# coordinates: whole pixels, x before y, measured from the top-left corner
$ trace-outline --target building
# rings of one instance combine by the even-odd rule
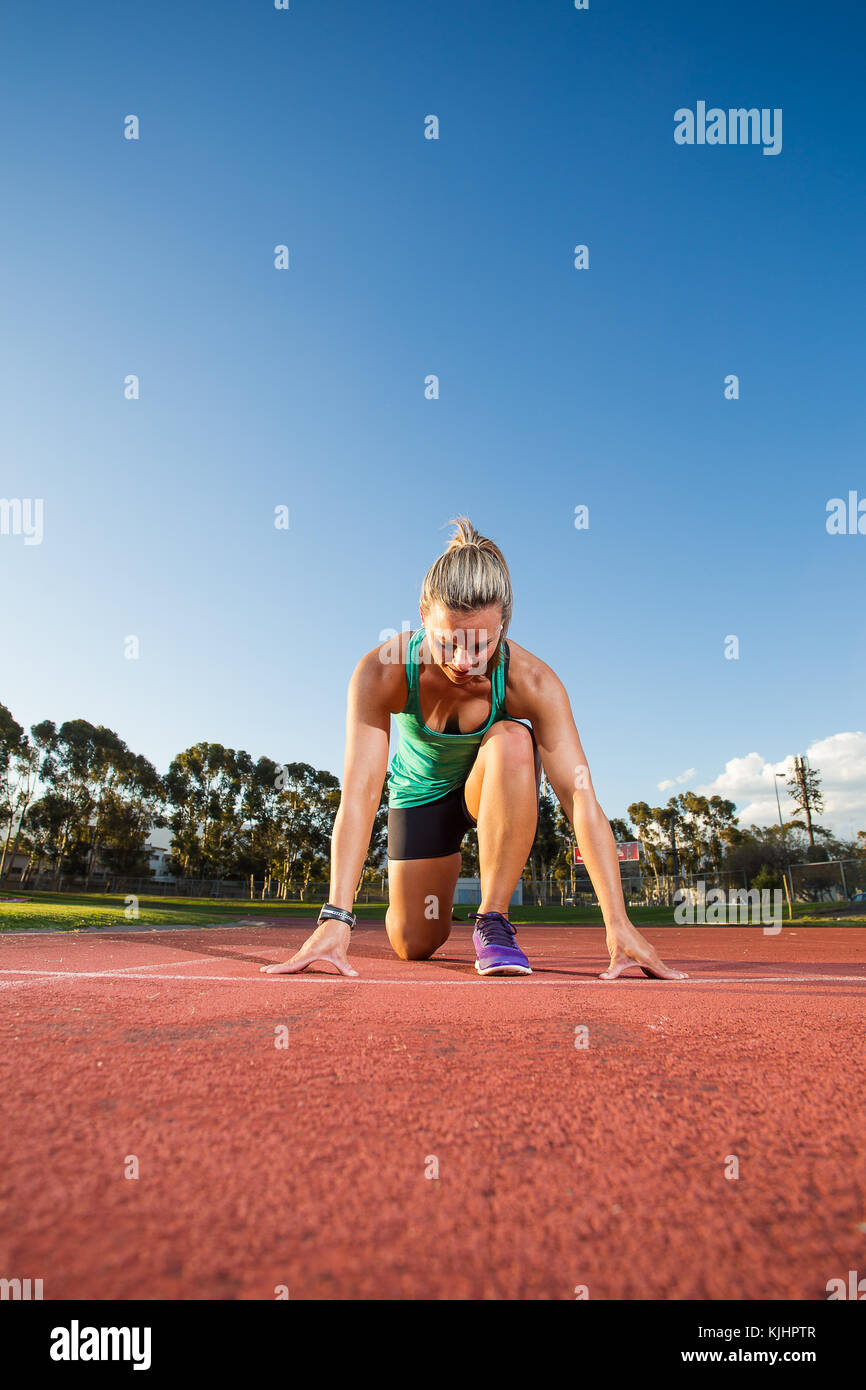
[[[155,882],[169,883],[175,881],[175,876],[171,871],[169,864],[171,853],[170,847],[164,844],[160,845],[150,839],[144,847],[149,857],[149,867]]]
[[[478,905],[481,900],[481,882],[479,877],[460,877],[457,881],[454,898],[454,905]],[[521,906],[523,902],[523,884],[521,880],[517,886],[510,900],[510,906]]]

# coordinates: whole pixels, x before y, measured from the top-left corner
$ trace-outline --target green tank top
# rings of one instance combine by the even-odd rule
[[[419,698],[419,674],[417,653],[426,631],[422,627],[412,634],[407,645],[406,669],[408,692],[406,705],[399,714],[393,715],[399,731],[399,742],[388,772],[388,803],[390,807],[405,808],[426,804],[437,799],[461,785],[468,775],[484,734],[496,721],[513,719],[504,710],[509,657],[508,644],[504,643],[503,658],[491,674],[492,705],[489,717],[480,729],[466,733],[441,733],[429,729],[423,721]]]

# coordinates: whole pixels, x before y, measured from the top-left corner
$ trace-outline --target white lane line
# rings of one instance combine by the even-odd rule
[[[123,974],[130,971],[147,971],[178,966],[176,961],[150,963],[146,966],[134,965],[123,967],[114,967],[98,972],[72,971],[54,971],[45,969],[25,968],[0,968],[0,975],[13,974],[22,974],[38,976],[47,976],[56,975],[60,976],[91,975],[102,977],[110,977]],[[198,960],[184,961],[183,966],[213,963],[213,956]]]
[[[128,972],[145,969],[150,970],[164,969],[172,967],[177,968],[177,961],[149,963],[146,967],[139,965],[111,968],[99,973],[107,977],[123,975]],[[18,973],[42,976],[55,973],[64,973],[75,974],[81,972],[54,972],[46,970],[9,968],[0,970],[0,974]],[[213,957],[207,957],[183,962],[184,967],[213,963]]]
[[[126,972],[138,970],[144,968],[139,965],[113,968],[105,973],[109,975],[114,974],[118,975]],[[162,969],[172,967],[177,967],[177,961],[162,962],[152,963],[145,967],[149,970]],[[207,957],[196,960],[183,961],[184,967],[208,964],[213,964],[213,957]]]
[[[68,971],[0,970],[0,975],[23,974],[30,978],[13,981],[0,981],[0,988],[33,983],[43,983],[51,979],[187,980],[201,984],[212,982],[248,983],[267,983],[275,979],[293,979],[306,984],[345,984],[406,987],[411,986],[468,986],[482,983],[475,975],[457,979],[372,979],[364,977],[343,977],[337,974],[319,975],[296,974],[264,976],[260,971],[250,975],[220,976],[216,975],[190,976],[180,973],[157,975],[128,966],[122,974],[117,971]],[[624,976],[623,982],[645,983],[688,986],[698,985],[772,983],[858,983],[866,985],[866,975],[818,975],[784,976],[773,975],[757,977],[693,977],[683,980],[650,980],[646,977]],[[532,987],[560,987],[594,985],[609,985],[621,981],[606,981],[593,976],[554,980],[532,979]],[[483,983],[498,985],[518,985],[524,983],[524,979],[501,977],[487,977]]]

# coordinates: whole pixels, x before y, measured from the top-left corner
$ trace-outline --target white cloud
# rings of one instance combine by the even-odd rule
[[[866,731],[838,733],[816,741],[804,750],[810,766],[820,773],[825,809],[817,818],[820,824],[837,834],[851,838],[860,828],[866,828]],[[795,754],[790,754],[778,763],[771,763],[756,751],[727,761],[724,771],[711,782],[695,788],[699,793],[708,796],[717,794],[736,803],[739,825],[745,829],[751,824],[766,825],[779,821],[774,785],[776,773],[792,774]],[[794,819],[796,808],[789,795],[784,780],[780,778],[778,784],[783,819]]]
[[[689,768],[679,775],[674,779],[667,779],[657,784],[658,790],[664,791],[677,785],[685,783],[695,775],[696,768]]]

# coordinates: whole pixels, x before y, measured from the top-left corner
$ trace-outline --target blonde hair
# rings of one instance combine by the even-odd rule
[[[512,617],[513,593],[508,566],[500,549],[492,540],[482,537],[466,517],[459,516],[450,522],[456,529],[446,549],[429,569],[422,584],[420,604],[427,611],[435,602],[457,613],[470,613],[491,605],[500,605],[502,612],[502,628],[494,657],[488,664],[488,670],[494,669],[501,661],[502,645]]]

